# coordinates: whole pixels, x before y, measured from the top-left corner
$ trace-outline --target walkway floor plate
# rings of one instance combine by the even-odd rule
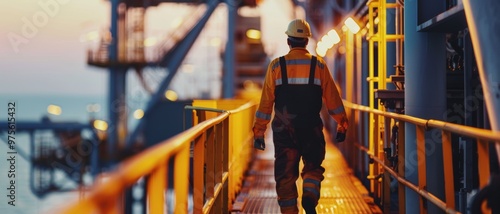
[[[327,152],[325,160],[322,165],[325,167],[325,179],[321,184],[321,197],[318,205],[316,209],[318,213],[382,213],[378,207],[373,204],[373,200],[367,195],[367,192],[356,177],[352,173],[340,151],[331,142],[327,142]],[[266,139],[266,149],[263,153],[259,151],[245,179],[241,192],[233,205],[232,213],[239,213],[252,214],[261,213],[265,214],[280,213],[279,207],[277,203],[277,196],[275,191],[274,170],[274,149],[272,145],[271,139]],[[299,193],[298,202],[300,206],[301,186],[302,181],[300,178],[297,182]],[[299,206],[300,214],[305,212]]]

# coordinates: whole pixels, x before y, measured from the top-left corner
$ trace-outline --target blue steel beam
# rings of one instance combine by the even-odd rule
[[[108,94],[109,92],[108,102],[109,128],[107,132],[108,134],[108,143],[107,147],[110,158],[110,164],[113,164],[116,160],[115,156],[118,153],[119,143],[124,142],[126,134],[126,121],[127,121],[125,96],[126,92],[126,68],[113,66],[109,68],[109,83]],[[120,20],[123,22],[125,18],[124,16],[125,10],[124,5],[120,6],[121,0],[111,0],[111,29],[110,29],[112,40],[108,48],[110,62],[118,62],[119,43],[121,39],[119,33],[120,28],[125,26],[119,24]]]
[[[227,39],[224,57],[223,90],[223,98],[232,98],[234,95],[234,83],[235,61],[235,36],[234,34],[236,26],[237,10],[239,0],[225,0],[228,7],[228,30]]]
[[[426,3],[430,5],[434,5],[434,1],[430,0],[422,0],[418,1],[405,1],[404,16],[404,24],[405,46],[404,51],[405,79],[410,80],[405,82],[405,114],[416,117],[427,119],[447,120],[443,117],[446,110],[446,55],[441,53],[446,53],[445,33],[417,32],[417,25],[418,21],[420,4]],[[425,143],[426,148],[426,167],[427,183],[426,190],[433,193],[440,198],[444,198],[444,175],[442,161],[443,163],[441,140],[440,133],[436,134],[435,132],[440,130],[432,130],[425,133],[425,142],[417,142],[416,126],[411,124],[405,124],[405,173],[406,179],[415,184],[418,184],[418,167],[422,160],[416,160],[417,154],[417,143]],[[424,212],[419,205],[419,195],[406,187],[406,214],[416,214]],[[428,213],[441,213],[443,212],[434,205],[428,202]]]
[[[207,3],[207,9],[204,14],[197,23],[185,37],[178,43],[173,47],[171,51],[163,57],[160,63],[166,67],[168,74],[162,81],[159,86],[157,90],[152,96],[147,105],[144,111],[144,117],[150,113],[153,108],[164,96],[164,94],[173,78],[175,75],[183,60],[198,37],[204,27],[208,21],[213,12],[219,4],[219,0],[212,0]],[[131,146],[136,139],[143,126],[144,120],[140,120],[134,130],[130,134],[126,144],[127,147]]]

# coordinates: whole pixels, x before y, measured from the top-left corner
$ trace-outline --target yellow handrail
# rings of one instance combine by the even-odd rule
[[[252,150],[249,142],[236,142],[229,137],[233,128],[241,131],[243,126],[247,135],[239,139],[250,139],[251,133],[251,124],[231,124],[233,117],[245,117],[244,123],[252,123],[256,105],[252,103],[247,103],[234,110],[224,111],[217,116],[206,120],[181,133],[154,146],[120,163],[116,169],[106,175],[106,180],[96,184],[85,198],[62,209],[58,213],[123,213],[123,194],[125,190],[135,184],[141,178],[147,178],[147,185],[148,209],[150,213],[163,213],[165,209],[165,192],[167,188],[167,177],[169,169],[168,161],[174,159],[174,183],[173,187],[175,192],[175,213],[188,213],[188,197],[189,158],[191,144],[194,144],[193,196],[194,208],[194,213],[208,213],[215,206],[219,209],[227,211],[230,207],[231,198],[239,191],[239,187],[228,185],[228,179],[242,179],[245,167],[239,171],[240,175],[230,170],[230,165],[241,167],[241,164],[231,163],[238,158],[247,159],[251,157],[237,152],[238,157],[231,157],[229,151],[235,145],[239,146],[246,145],[247,149],[238,148],[249,154]],[[250,160],[239,160],[247,164]],[[238,184],[242,182],[234,182]]]
[[[489,168],[489,162],[488,143],[500,143],[500,133],[494,131],[450,123],[438,120],[417,118],[412,116],[383,111],[352,103],[348,101],[344,100],[345,107],[354,111],[369,113],[372,118],[376,115],[382,117],[386,120],[394,119],[399,121],[403,127],[405,122],[413,124],[416,126],[418,170],[419,175],[418,186],[409,182],[391,169],[387,164],[387,160],[383,160],[385,155],[376,154],[369,149],[362,146],[355,142],[354,144],[357,148],[366,153],[377,163],[385,169],[385,173],[389,173],[395,177],[400,183],[416,192],[423,197],[420,198],[421,213],[426,213],[423,199],[424,197],[447,213],[459,213],[455,210],[453,171],[451,149],[451,133],[452,133],[477,139],[478,155],[479,182],[481,188],[487,184],[490,175]],[[426,169],[425,152],[425,131],[431,128],[442,129],[443,163],[445,184],[446,202],[444,202],[432,194],[424,190],[426,185],[426,178],[425,173]],[[404,160],[400,160],[399,164],[404,164]],[[350,117],[354,117],[354,112]],[[385,181],[383,185],[388,185]],[[403,144],[405,142],[397,142]],[[403,167],[399,166],[400,170]],[[404,204],[399,205],[404,207]]]
[[[470,137],[493,142],[500,143],[500,132],[473,127],[450,123],[438,120],[430,119],[424,119],[413,117],[408,115],[404,115],[391,112],[387,112],[375,109],[372,109],[366,106],[355,104],[344,100],[345,107],[351,109],[374,114],[411,123],[419,126],[423,126],[427,128],[437,128],[464,136]]]

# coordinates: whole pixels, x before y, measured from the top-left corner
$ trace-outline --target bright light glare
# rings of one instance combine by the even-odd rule
[[[86,37],[87,41],[94,41],[98,39],[99,37],[99,32],[97,31],[93,31],[88,33],[87,33]]]
[[[335,32],[337,31],[333,29],[329,31],[327,35],[328,35],[328,37],[332,40],[334,45],[340,42],[340,38],[337,32]]]
[[[80,36],[80,42],[95,41],[97,41],[99,38],[99,32],[97,31],[92,31]]]
[[[356,34],[360,29],[359,25],[350,17],[347,19],[346,19],[344,23],[349,29],[353,34]]]
[[[135,119],[141,119],[144,115],[144,111],[142,109],[138,109],[134,111],[133,115]]]
[[[332,39],[327,35],[324,35],[321,39],[321,40],[325,47],[329,48],[333,47],[333,43],[334,44]]]
[[[254,29],[250,29],[246,31],[246,36],[251,39],[259,40],[261,37],[261,32],[258,30]]]
[[[326,48],[322,42],[319,42],[316,48],[316,52],[319,56],[323,57],[325,56],[328,49],[329,48]]]
[[[144,46],[146,47],[155,46],[153,45],[157,44],[157,38],[153,37],[149,37],[151,38],[146,38],[144,41]]]
[[[60,107],[56,105],[51,105],[53,104],[49,105],[47,108],[47,112],[50,114],[55,115],[59,115],[63,112],[62,111],[61,107]]]
[[[108,126],[107,122],[106,122],[102,120],[95,120],[93,123],[94,128],[101,131],[106,131],[108,127]]]
[[[171,90],[167,90],[165,93],[165,97],[169,100],[172,101],[176,101],[178,98],[177,93]]]
[[[174,29],[178,28],[183,22],[184,21],[182,17],[178,17],[174,19],[171,23],[171,28]]]

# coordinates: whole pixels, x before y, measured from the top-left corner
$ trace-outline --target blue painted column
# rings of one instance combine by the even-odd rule
[[[223,98],[234,98],[234,88],[235,82],[234,84],[235,62],[235,35],[237,12],[237,6],[240,1],[236,0],[226,0],[228,11],[228,31],[224,57],[224,62],[223,85]]]
[[[405,3],[405,33],[404,61],[405,67],[405,114],[412,116],[427,119],[436,119],[446,121],[445,115],[446,111],[446,64],[445,35],[441,33],[417,32],[416,28],[418,24],[418,9],[421,9],[420,13],[425,12],[427,7],[418,8],[418,4],[426,1],[408,0]],[[444,194],[441,138],[440,130],[434,129],[426,132],[425,139],[426,150],[427,176],[427,184],[426,189],[442,199],[444,199]],[[418,165],[416,143],[416,127],[408,122],[405,126],[405,154],[406,158],[405,162],[406,168],[405,172],[406,178],[414,184],[418,184]],[[410,214],[415,213],[420,213],[419,202],[419,195],[407,187],[406,192],[406,213]],[[442,212],[430,203],[428,203],[428,213],[440,213]]]
[[[109,49],[109,61],[111,65],[109,69],[109,76],[108,107],[109,105],[108,114],[109,119],[108,124],[107,153],[110,157],[108,164],[113,165],[116,160],[116,155],[119,154],[119,144],[124,142],[127,128],[126,123],[126,105],[125,101],[126,89],[125,83],[126,75],[126,69],[113,66],[113,64],[117,63],[119,59],[119,45],[120,39],[119,28],[124,27],[119,24],[120,20],[124,21],[124,17],[126,10],[124,5],[120,5],[120,0],[111,0],[111,34],[112,40]]]

